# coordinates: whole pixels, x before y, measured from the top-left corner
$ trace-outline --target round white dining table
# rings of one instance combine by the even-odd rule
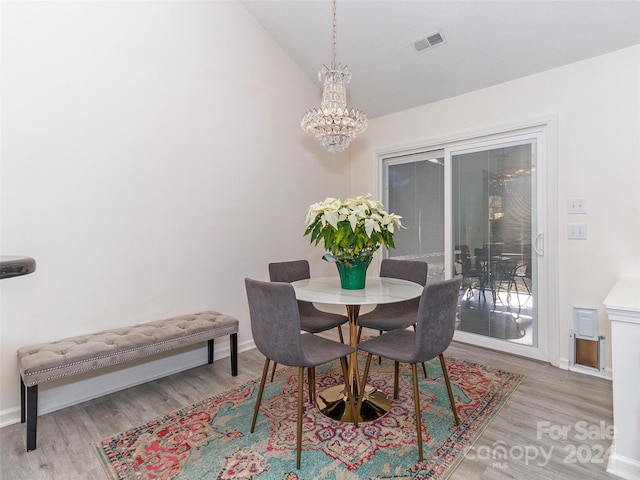
[[[416,283],[400,279],[384,277],[366,277],[365,289],[353,290],[342,289],[339,277],[318,277],[291,282],[298,300],[322,304],[346,306],[349,322],[349,344],[357,349],[358,316],[361,305],[374,305],[399,302],[419,297],[422,293],[424,287]],[[385,415],[390,408],[390,399],[382,392],[366,384],[366,379],[359,380],[357,352],[350,355],[347,384],[329,388],[319,393],[316,400],[317,405],[322,413],[335,420],[354,423],[370,421]],[[363,405],[360,414],[356,419],[356,412],[351,411],[346,388],[351,390],[356,401],[359,394],[364,394]]]

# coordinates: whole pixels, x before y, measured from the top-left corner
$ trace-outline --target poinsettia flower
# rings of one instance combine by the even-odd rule
[[[339,220],[339,216],[337,211],[327,211],[324,216],[325,217],[327,222],[337,230],[338,228],[337,224]]]
[[[381,231],[379,223],[378,223],[374,220],[370,218],[366,218],[364,222],[365,230],[368,237],[371,238],[372,232],[376,231],[380,232]]]
[[[353,232],[356,232],[357,222],[358,224],[358,219],[356,215],[354,214],[350,215],[349,214],[348,220],[350,224],[351,228]]]
[[[304,235],[311,235],[311,242],[317,244],[322,240],[325,248],[334,260],[339,262],[373,254],[382,244],[391,249],[395,246],[393,242],[393,235],[396,227],[401,228],[400,216],[386,212],[382,203],[371,198],[371,193],[366,195],[349,198],[343,201],[328,196],[323,202],[314,203],[309,207],[305,220],[306,229]]]

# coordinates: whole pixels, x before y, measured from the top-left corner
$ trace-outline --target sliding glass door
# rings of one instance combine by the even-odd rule
[[[459,299],[458,330],[527,346],[538,347],[538,331],[536,323],[536,279],[532,253],[535,225],[535,176],[534,161],[536,149],[535,141],[529,140],[522,143],[493,145],[471,149],[451,151],[451,207],[453,264],[455,273],[463,276],[463,290]]]
[[[546,358],[546,349],[538,320],[540,272],[542,250],[541,217],[540,186],[537,179],[539,143],[544,141],[541,131],[529,134],[520,132],[478,140],[460,141],[428,151],[389,155],[382,159],[383,197],[388,210],[401,215],[406,228],[395,234],[396,248],[388,252],[391,258],[425,260],[429,265],[429,283],[461,274],[463,279],[458,305],[456,340],[539,358]]]

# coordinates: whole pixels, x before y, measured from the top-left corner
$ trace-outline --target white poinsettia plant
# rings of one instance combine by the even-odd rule
[[[310,242],[317,245],[322,239],[325,249],[329,253],[322,257],[329,261],[340,262],[352,260],[364,256],[370,256],[382,245],[388,248],[395,248],[393,237],[395,228],[401,228],[401,216],[386,212],[382,203],[371,198],[371,194],[350,198],[344,201],[334,198],[328,198],[321,202],[311,205],[308,210],[305,221],[306,225],[305,235],[311,235]]]

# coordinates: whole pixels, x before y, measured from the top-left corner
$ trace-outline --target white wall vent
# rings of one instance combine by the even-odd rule
[[[445,43],[444,37],[440,31],[438,31],[419,38],[413,41],[414,48],[419,52],[429,48],[440,44]]]

